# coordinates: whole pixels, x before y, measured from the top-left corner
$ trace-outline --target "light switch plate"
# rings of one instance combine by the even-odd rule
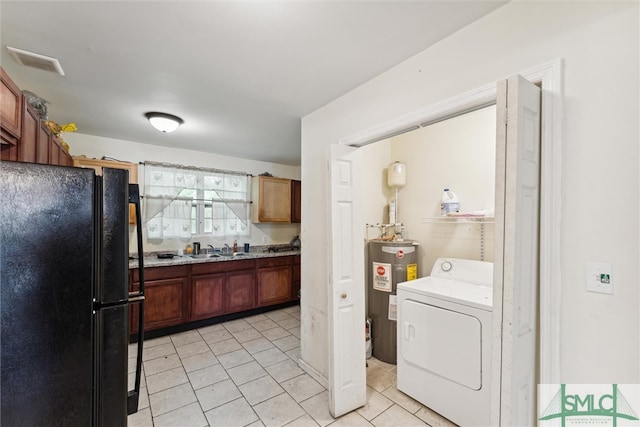
[[[606,263],[587,263],[586,280],[586,287],[587,291],[608,294],[613,294],[613,277],[612,264]]]

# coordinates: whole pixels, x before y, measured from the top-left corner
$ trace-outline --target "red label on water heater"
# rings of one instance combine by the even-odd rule
[[[377,273],[380,277],[381,276],[385,274],[385,268],[381,266],[378,266],[377,269]]]
[[[400,259],[404,257],[404,251],[402,250],[398,250],[396,253],[396,257]]]

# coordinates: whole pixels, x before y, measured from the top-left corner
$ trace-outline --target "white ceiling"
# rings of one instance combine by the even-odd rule
[[[506,1],[352,1],[253,1],[122,1],[2,1],[0,5],[1,64],[19,86],[49,101],[49,118],[59,123],[76,122],[80,133],[292,165],[300,165],[300,118],[306,115],[501,6]],[[7,54],[6,45],[58,58],[65,72],[65,76],[19,65]],[[152,128],[143,116],[147,111],[159,111],[181,116],[186,123],[173,134],[162,134]]]

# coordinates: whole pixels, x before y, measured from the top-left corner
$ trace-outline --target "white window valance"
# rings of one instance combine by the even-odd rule
[[[195,234],[212,234],[217,236],[238,235],[248,235],[250,214],[249,203],[250,175],[243,172],[239,172],[165,164],[145,161],[144,176],[144,193],[143,221],[147,226],[148,238],[188,238]]]

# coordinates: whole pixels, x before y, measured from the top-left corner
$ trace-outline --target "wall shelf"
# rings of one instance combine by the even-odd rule
[[[441,224],[490,224],[494,223],[495,217],[465,216],[443,216],[441,217],[426,217],[422,218],[421,223]]]
[[[485,233],[484,224],[493,224],[495,220],[495,217],[475,216],[442,216],[440,217],[426,217],[422,218],[421,222],[427,224],[465,224],[480,225],[480,260],[485,261]]]

